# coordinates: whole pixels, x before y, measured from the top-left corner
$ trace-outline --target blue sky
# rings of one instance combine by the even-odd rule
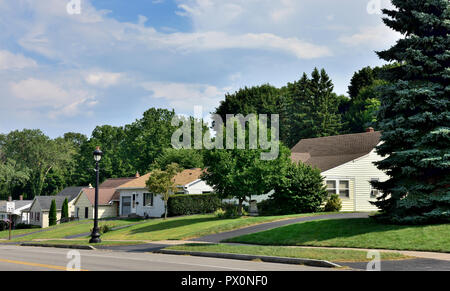
[[[400,36],[382,24],[378,7],[389,7],[389,0],[132,0],[81,0],[81,14],[68,14],[67,3],[79,0],[17,0],[0,2],[0,133],[6,133],[14,129],[39,128],[53,138],[70,131],[80,132],[89,135],[97,124],[123,125],[141,117],[142,113],[150,107],[174,108],[177,113],[193,115],[194,105],[203,105],[205,114],[214,110],[227,92],[233,92],[242,87],[270,83],[279,87],[299,79],[303,72],[310,73],[314,67],[325,68],[333,80],[337,94],[344,94],[353,73],[363,67],[383,64],[376,56],[375,51],[389,48]]]

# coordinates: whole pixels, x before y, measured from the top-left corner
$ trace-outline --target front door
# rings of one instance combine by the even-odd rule
[[[129,216],[127,215],[131,214],[131,197],[122,197],[122,216]]]

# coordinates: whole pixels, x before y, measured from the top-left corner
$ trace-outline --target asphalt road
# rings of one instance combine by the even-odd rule
[[[80,255],[80,269],[90,271],[328,271],[331,269],[311,267],[298,265],[292,265],[258,262],[221,259],[197,257],[142,253],[116,252],[100,250],[96,251],[87,251],[77,250]],[[24,247],[9,245],[0,245],[0,271],[65,271],[67,265],[74,257],[67,258],[67,254],[72,250],[65,249],[30,247]]]

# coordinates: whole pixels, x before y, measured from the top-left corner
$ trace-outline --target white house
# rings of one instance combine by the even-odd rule
[[[119,193],[116,197],[120,205],[119,210],[120,216],[126,216],[133,214],[144,217],[161,217],[165,212],[164,201],[162,195],[149,193],[146,184],[151,174],[149,173],[145,175],[122,185],[117,189]],[[198,169],[193,169],[185,170],[174,177],[174,181],[177,186],[178,190],[175,194],[205,194],[213,192],[213,188],[207,185],[200,177],[204,170]]]
[[[9,203],[13,206],[12,219],[14,223],[14,224],[27,223],[28,223],[28,212],[25,211],[30,208],[30,207],[33,202],[33,200],[23,200],[21,195],[21,199],[7,202],[8,201],[0,201],[0,219],[9,219],[9,214],[10,214],[7,210],[7,203]]]
[[[376,153],[375,148],[380,142],[381,132],[375,132],[371,127],[364,133],[342,135],[301,140],[297,145],[292,148],[292,160],[297,162],[300,161],[317,168],[321,170],[321,173],[325,180],[328,192],[338,194],[342,200],[342,211],[377,211],[376,207],[369,202],[376,201],[376,197],[380,195],[377,190],[372,188],[370,182],[374,180],[381,181],[386,181],[389,177],[375,166],[374,162],[384,159]]]
[[[115,217],[119,216],[119,202],[117,188],[122,185],[140,177],[138,172],[135,177],[121,178],[114,178],[108,179],[99,186],[98,201],[99,205],[98,212],[98,217],[101,219]],[[95,198],[95,189],[92,187],[84,187],[80,192],[73,203],[74,205],[75,217],[81,220],[94,218]]]

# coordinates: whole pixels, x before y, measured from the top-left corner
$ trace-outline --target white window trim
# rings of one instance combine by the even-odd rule
[[[380,190],[374,188],[371,183],[373,181],[378,181],[379,183],[380,179],[378,178],[371,178],[369,181],[370,190],[369,195],[370,199],[375,199],[381,196],[382,194]],[[378,195],[374,196],[372,195],[372,191],[374,191],[375,189],[378,193]]]
[[[329,181],[333,181],[336,183],[335,194],[336,194],[342,199],[346,199],[351,200],[352,198],[351,192],[351,188],[350,179],[345,179],[347,178],[342,179],[336,178],[328,178],[324,181],[326,182]],[[349,195],[348,197],[344,196],[341,196],[339,190],[340,192],[340,183],[341,181],[346,182],[348,182],[348,187]],[[327,189],[328,191],[328,187],[327,185]]]

